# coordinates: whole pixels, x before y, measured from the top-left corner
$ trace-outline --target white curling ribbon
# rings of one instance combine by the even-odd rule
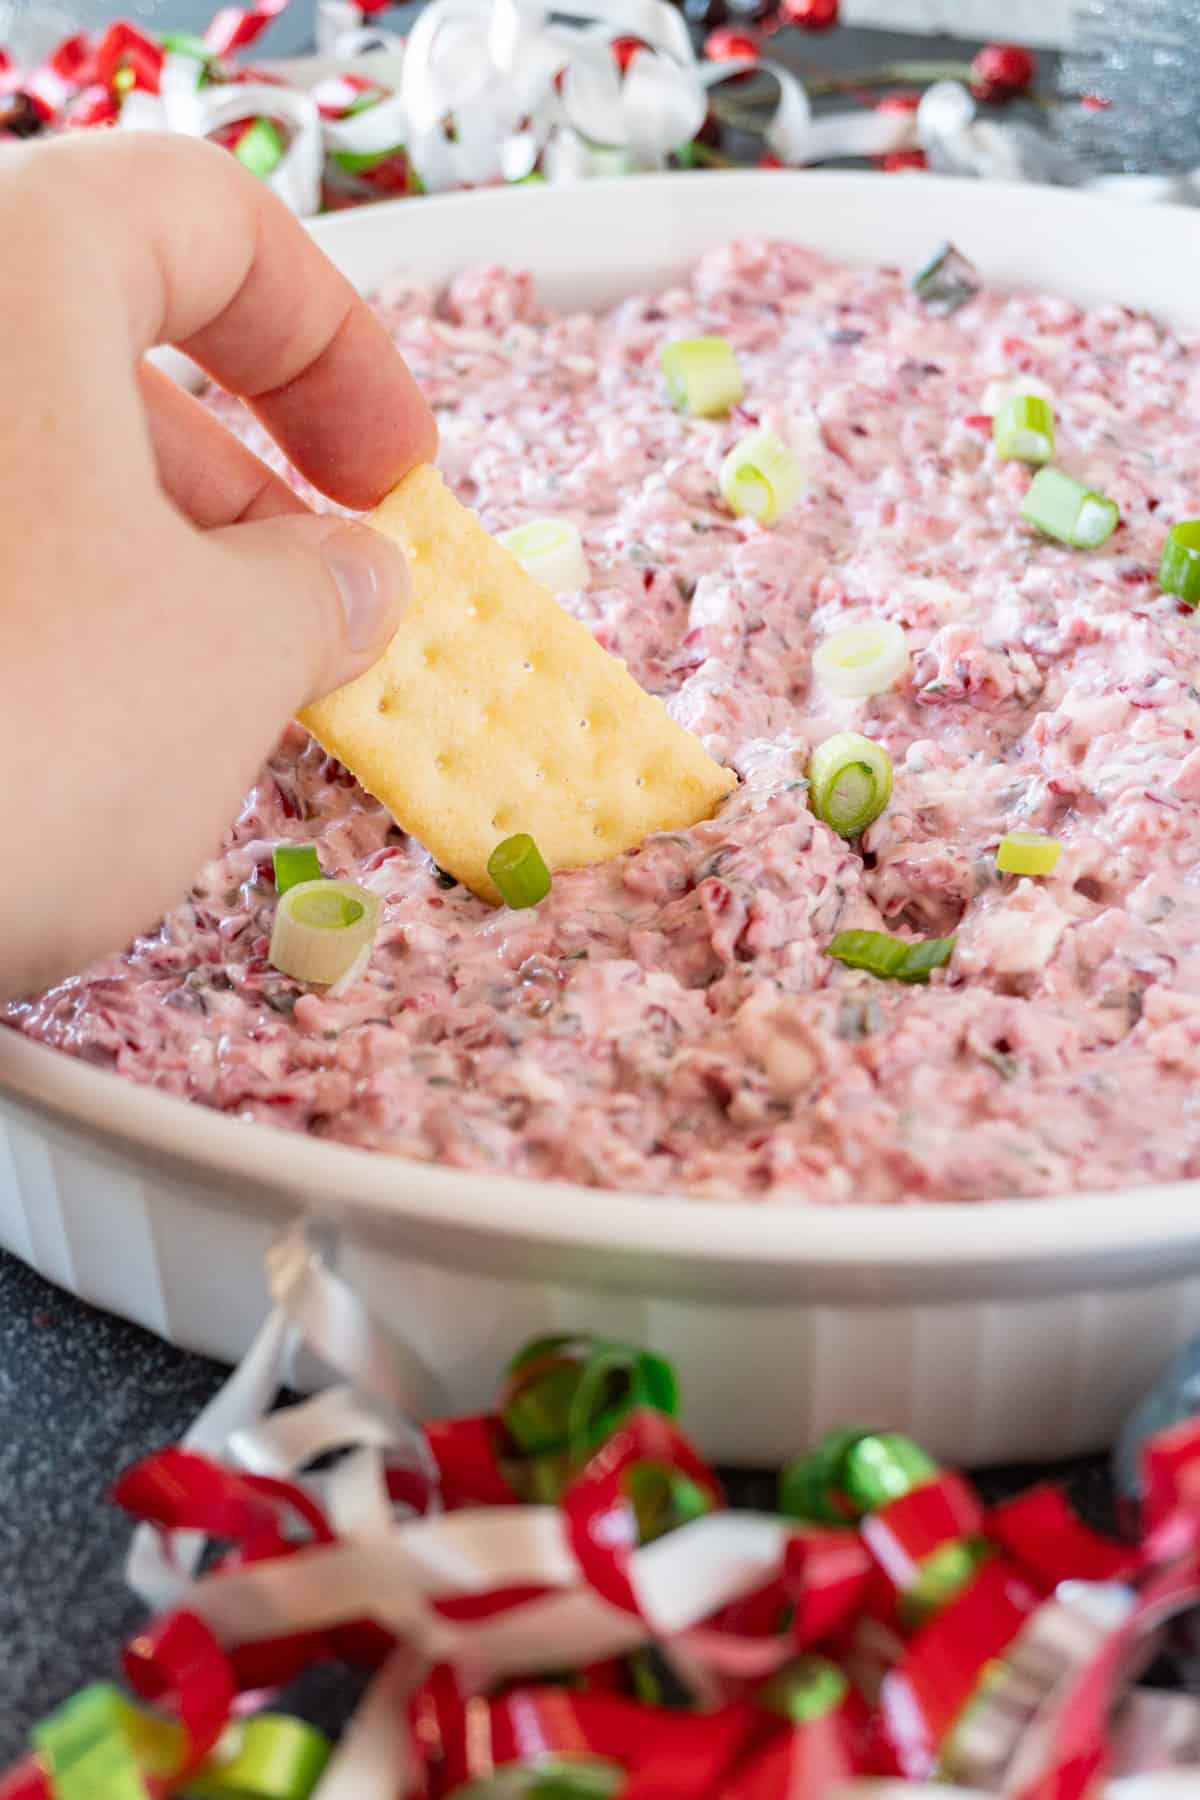
[[[204,138],[239,119],[265,116],[279,121],[284,128],[285,147],[279,164],[264,180],[295,214],[307,218],[320,210],[324,156],[320,114],[313,99],[297,90],[267,83],[226,84],[199,89],[183,65],[193,60],[185,57],[167,58],[161,93],[157,96],[136,89],[127,96],[118,119],[119,128],[130,130],[165,130]],[[168,65],[175,65],[167,77]]]
[[[331,1449],[385,1448],[432,1479],[436,1473],[423,1438],[406,1423],[409,1416],[438,1409],[444,1402],[440,1386],[407,1345],[378,1321],[348,1285],[322,1264],[301,1223],[296,1224],[267,1253],[267,1278],[275,1305],[242,1361],[181,1439],[182,1448],[225,1459],[255,1471],[290,1475]],[[197,1532],[175,1532],[167,1545],[155,1527],[143,1523],[134,1531],[125,1571],[128,1585],[150,1606],[159,1611],[176,1602],[198,1566],[206,1540]],[[327,1390],[312,1401],[267,1416],[288,1375],[298,1341],[352,1387]],[[366,1514],[363,1463],[356,1470],[353,1500],[349,1498],[350,1477],[343,1478],[340,1501],[360,1519]],[[376,1464],[375,1518],[383,1518],[383,1459]]]
[[[699,60],[679,9],[661,0],[575,0],[565,9],[576,23],[555,23],[535,0],[432,0],[417,19],[406,47],[400,89],[408,155],[425,186],[433,190],[503,179],[520,179],[544,150],[548,179],[568,182],[615,171],[611,156],[595,158],[595,150],[626,154],[618,169],[655,168],[697,135],[707,112],[707,90],[734,75],[758,67],[774,77],[780,93],[765,125],[766,143],[787,163],[886,153],[912,144],[915,130],[911,116],[873,112],[839,113],[814,121],[803,83],[781,65],[741,58],[718,64]],[[613,35],[637,36],[644,45],[621,71],[609,48]],[[348,140],[338,147],[360,149]]]
[[[284,1312],[278,1308],[269,1315],[240,1364],[195,1420],[181,1441],[182,1448],[220,1458],[231,1436],[239,1429],[263,1418],[279,1390],[293,1328]],[[135,1529],[126,1561],[124,1578],[131,1589],[154,1611],[166,1610],[184,1592],[202,1557],[207,1540],[202,1532],[173,1533],[169,1552],[158,1529],[144,1522]]]
[[[267,1252],[267,1272],[272,1298],[297,1328],[307,1348],[325,1364],[364,1393],[404,1416],[420,1417],[443,1410],[447,1404],[443,1386],[423,1359],[395,1332],[384,1325],[342,1278],[329,1269],[313,1248],[303,1225],[296,1225]]]
[[[431,1661],[466,1656],[482,1680],[495,1681],[546,1666],[574,1666],[627,1653],[650,1641],[684,1631],[773,1578],[780,1566],[790,1529],[777,1519],[748,1513],[710,1515],[634,1552],[628,1565],[644,1619],[614,1608],[587,1587],[567,1539],[563,1514],[555,1507],[520,1506],[468,1509],[398,1524],[372,1538],[308,1548],[286,1558],[217,1571],[185,1590],[181,1603],[202,1616],[225,1647],[296,1632],[328,1630],[367,1618],[399,1635]],[[436,1614],[430,1601],[516,1585],[556,1589],[492,1617],[459,1625]]]
[[[358,155],[377,155],[404,145],[409,129],[404,103],[399,95],[392,95],[344,120],[326,120],[322,122],[324,143],[330,152]]]

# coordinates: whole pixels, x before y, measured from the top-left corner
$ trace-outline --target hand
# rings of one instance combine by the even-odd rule
[[[0,733],[4,824],[0,895],[0,997],[31,991],[120,946],[178,899],[219,838],[290,715],[375,662],[396,627],[408,586],[404,559],[383,537],[336,517],[315,515],[196,401],[142,361],[149,347],[172,343],[243,399],[309,481],[344,507],[366,510],[437,447],[434,420],[382,327],[282,205],[226,152],[191,139],[110,133],[0,151],[0,531]]]

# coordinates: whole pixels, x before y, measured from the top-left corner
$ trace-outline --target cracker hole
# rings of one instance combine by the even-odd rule
[[[586,730],[589,728],[590,722],[586,716],[579,719],[578,723],[581,730]]]
[[[434,767],[440,772],[447,772],[452,766],[452,758],[450,754],[442,752],[435,755],[434,759]]]
[[[522,668],[524,672],[532,672],[534,666],[532,661],[525,659],[522,663]]]

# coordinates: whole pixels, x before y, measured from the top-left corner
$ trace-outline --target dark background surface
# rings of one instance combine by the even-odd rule
[[[26,1748],[28,1728],[84,1682],[116,1673],[118,1648],[142,1620],[139,1605],[123,1588],[122,1565],[128,1534],[123,1517],[107,1501],[107,1491],[119,1469],[179,1436],[225,1377],[219,1364],[174,1350],[151,1335],[72,1299],[0,1253],[0,1770]],[[899,58],[970,55],[973,45],[869,31],[841,31],[814,37],[788,31],[773,40],[770,53],[802,70],[855,70]],[[323,1670],[288,1697],[297,1710],[332,1729],[354,1704],[359,1686],[339,1671]],[[1109,1523],[1110,1492],[1106,1459],[1092,1457],[1055,1468],[1083,1514],[1096,1524]],[[740,1474],[727,1478],[734,1502],[769,1507],[774,1492],[771,1476]],[[987,1472],[980,1483],[989,1499],[1017,1491],[1047,1470],[1026,1467]],[[302,48],[297,35],[295,16],[262,45],[263,56]],[[171,4],[153,19],[160,26],[182,10]],[[191,6],[202,23],[212,9],[205,0]]]

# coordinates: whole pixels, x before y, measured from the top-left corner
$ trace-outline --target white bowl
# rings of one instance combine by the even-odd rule
[[[421,1405],[469,1409],[488,1402],[501,1360],[529,1334],[562,1327],[588,1328],[654,1344],[681,1366],[687,1424],[710,1454],[739,1463],[776,1463],[832,1423],[853,1420],[911,1431],[935,1452],[969,1463],[1070,1454],[1099,1446],[1170,1353],[1200,1326],[1200,1183],[1029,1202],[838,1210],[641,1197],[417,1165],[240,1122],[146,1090],[0,1030],[0,1242],[65,1287],[196,1350],[236,1359],[263,1315],[262,1253],[282,1222],[303,1206],[341,1221],[340,1266],[406,1336]],[[700,250],[743,232],[793,237],[852,260],[916,265],[939,239],[951,236],[993,281],[1145,307],[1178,320],[1200,319],[1200,214],[1166,207],[1139,208],[1052,190],[913,177],[765,172],[651,177],[382,205],[314,223],[312,233],[362,288],[401,268],[437,281],[469,263],[494,260],[530,267],[550,303],[595,305],[677,276]]]

